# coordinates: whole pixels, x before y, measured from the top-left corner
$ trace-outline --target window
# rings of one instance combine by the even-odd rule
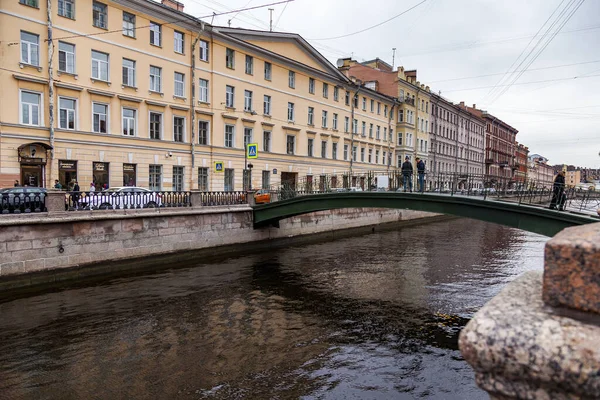
[[[234,108],[234,100],[235,88],[232,86],[226,85],[226,107]]]
[[[366,97],[363,97],[362,100],[362,110],[365,111],[366,111],[367,105],[367,101]]]
[[[366,137],[366,122],[364,121],[362,121],[361,128],[361,135],[364,137]]]
[[[386,161],[386,157],[387,159],[386,155],[387,155],[385,151],[384,150],[382,157],[382,165],[383,163],[385,166]]]
[[[335,102],[339,101],[339,89],[336,85],[336,87],[334,87],[333,95],[334,99]]]
[[[265,189],[269,189],[270,187],[270,171],[268,170],[263,170],[262,173],[262,188]]]
[[[209,103],[209,81],[205,79],[199,79],[199,97],[198,101],[201,102],[205,103]]]
[[[230,69],[234,69],[235,67],[235,53],[233,49],[227,48],[226,51],[226,67]]]
[[[161,32],[162,28],[159,24],[152,22],[150,22],[150,44],[153,45],[157,46],[161,46]]]
[[[20,32],[21,42],[21,63],[37,66],[39,66],[39,36],[34,34],[23,31]]]
[[[39,126],[40,124],[42,107],[41,106],[41,95],[37,93],[25,91],[20,91],[20,123],[26,125]]]
[[[380,126],[377,126],[376,129],[376,139],[379,140],[380,140]]]
[[[404,113],[402,109],[398,110],[398,122],[404,122]]]
[[[332,159],[336,160],[337,158],[337,148],[338,144],[336,143],[332,143]]]
[[[373,138],[373,131],[374,125],[371,123],[369,127],[369,138],[373,139],[371,138]]]
[[[199,43],[199,56],[201,61],[203,61],[208,62],[209,60],[209,53],[208,55],[209,49],[209,44],[208,42],[204,40],[200,40]]]
[[[124,86],[135,87],[135,68],[136,62],[132,60],[126,59],[124,58],[122,62],[122,77]]]
[[[384,107],[384,116],[387,117],[388,115],[388,107],[386,104]]]
[[[323,128],[327,128],[327,126],[328,112],[324,110],[322,112],[322,126]]]
[[[358,98],[359,100],[358,94],[356,94],[353,96],[353,100],[354,108],[358,108]]]
[[[403,140],[403,134],[400,132],[398,132],[397,135],[397,144],[398,146],[402,146]]]
[[[264,131],[263,134],[263,151],[266,152],[270,152],[271,148],[271,131]]]
[[[384,127],[383,130],[383,139],[384,141],[387,140],[387,127]]]
[[[314,139],[310,138],[309,137],[308,142],[307,155],[310,157],[314,156],[313,155],[313,147]]]
[[[159,93],[161,92],[161,82],[162,68],[153,66],[150,66],[150,91],[151,91]]]
[[[230,169],[226,168],[224,172],[224,190],[227,191],[233,191],[234,189],[234,169]]]
[[[235,126],[233,125],[226,124],[225,127],[225,147],[233,148],[234,146],[234,142]]]
[[[271,115],[271,96],[265,95],[264,94],[263,109],[263,113],[266,115]]]
[[[372,98],[370,101],[370,111],[373,112],[374,112],[374,101]]]
[[[252,110],[252,91],[246,90],[244,92],[244,111],[251,112]]]
[[[204,167],[199,167],[198,170],[198,190],[203,191],[208,191],[208,168]]]
[[[93,4],[93,26],[104,29],[108,28],[107,27],[107,5],[94,1]]]
[[[350,117],[346,116],[344,122],[344,132],[347,133],[349,132],[349,118]]]
[[[323,96],[324,98],[328,98],[328,85],[327,83],[323,83]]]
[[[150,139],[155,139],[160,140],[162,135],[161,136],[162,126],[162,114],[154,112],[150,112],[149,119],[149,135]]]
[[[345,93],[345,105],[349,106],[350,104],[350,93],[351,92],[347,91]]]
[[[100,103],[92,103],[93,119],[93,132],[98,133],[107,133],[108,109],[108,105]]]
[[[175,86],[174,91],[174,95],[178,97],[184,97],[185,95],[184,89],[185,85],[184,86],[185,75],[181,73],[175,72],[174,75]]]
[[[109,55],[98,51],[92,50],[92,79],[104,81],[109,81]]]
[[[380,115],[381,111],[381,103],[378,102],[377,105],[377,114]]]
[[[327,158],[327,141],[321,141],[321,158]]]
[[[286,153],[289,155],[294,155],[295,151],[295,136],[289,135],[287,135],[286,142]]]
[[[253,139],[253,129],[248,127],[245,127],[244,130],[244,149],[247,149],[248,144],[252,143],[253,142],[252,137]]]
[[[295,72],[293,71],[289,71],[288,76],[288,84],[290,88],[295,88]]]
[[[357,146],[354,146],[352,149],[352,159],[353,161],[357,161]]]
[[[62,72],[73,74],[75,73],[75,45],[64,42],[59,41],[58,45],[59,49],[58,55],[59,61],[59,65],[58,69]]]
[[[332,125],[332,129],[337,130],[338,128],[338,114],[336,113],[333,114]]]
[[[365,148],[361,148],[360,150],[361,158],[361,162],[364,162],[365,160]]]
[[[201,145],[208,145],[209,129],[209,122],[200,120],[199,122],[198,120],[198,143]]]
[[[246,55],[245,58],[245,73],[249,75],[253,75],[253,58],[252,56]]]
[[[358,132],[358,121],[359,120],[355,119],[354,118],[352,128],[352,132],[353,134],[357,134]]]
[[[39,8],[38,1],[39,0],[19,0],[19,3],[25,5],[33,7]]]
[[[58,15],[61,16],[72,19],[74,19],[74,0],[58,0]]]
[[[288,102],[288,121],[294,122],[294,103],[292,103]]]
[[[184,54],[184,33],[178,31],[174,31],[174,51],[181,54]]]
[[[309,92],[310,94],[314,94],[315,92],[315,80],[313,78],[309,78]]]
[[[126,136],[135,136],[137,127],[137,111],[133,109],[123,108],[122,114],[123,116],[122,120],[123,122],[123,134]]]
[[[264,65],[264,79],[270,81],[272,76],[272,64],[268,62],[265,62]]]
[[[182,166],[173,166],[173,187],[172,187],[174,191],[180,192],[184,190],[184,167]]]
[[[308,107],[308,117],[307,124],[312,126],[313,124],[314,126],[314,108],[312,107]]]
[[[344,144],[343,151],[343,156],[344,160],[348,161],[348,152],[349,146],[348,144]]]
[[[372,163],[372,150],[371,147],[368,151],[368,163]]]
[[[130,37],[135,37],[135,29],[136,19],[135,15],[125,12],[123,12],[122,20],[123,19],[122,25],[123,31],[123,35]]]
[[[161,191],[162,177],[162,166],[160,165],[149,165],[149,189],[152,191]]]
[[[173,140],[176,142],[184,142],[185,122],[185,118],[180,116],[174,116],[173,119]]]
[[[59,97],[59,128],[62,129],[75,130],[76,108],[76,99],[62,98]]]
[[[378,164],[379,160],[379,155],[380,151],[378,150],[376,150],[375,153],[375,163]]]

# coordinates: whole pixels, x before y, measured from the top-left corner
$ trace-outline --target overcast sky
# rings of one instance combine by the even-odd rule
[[[299,33],[333,63],[339,58],[352,56],[360,62],[378,57],[392,64],[392,48],[396,48],[395,65],[418,70],[417,79],[454,102],[464,101],[486,110],[518,129],[517,141],[529,147],[531,153],[538,153],[548,158],[551,164],[563,163],[600,168],[600,36],[600,0],[586,0],[523,75],[500,96],[494,96],[502,87],[490,92],[511,66],[516,67],[542,36],[533,37],[550,18],[548,25],[557,19],[561,11],[571,0],[428,0],[411,11],[380,26],[352,36],[330,40],[318,40],[352,33],[380,23],[414,6],[424,0],[296,0],[287,4],[272,6],[274,30]],[[271,3],[277,0],[179,0],[184,2],[186,12],[198,17],[220,12]],[[231,18],[231,27],[269,30],[269,12],[268,7],[204,20],[215,25],[227,25]],[[526,48],[518,63],[513,64]],[[526,62],[518,70],[524,69]]]

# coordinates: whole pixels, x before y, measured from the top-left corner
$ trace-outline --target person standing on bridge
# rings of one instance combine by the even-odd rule
[[[549,209],[557,209],[557,206],[559,211],[564,211],[565,195],[564,191],[565,185],[565,173],[561,170],[557,175],[554,180],[553,187],[553,196],[550,205]]]
[[[403,177],[404,184],[403,185],[405,193],[407,189],[407,185],[408,186],[411,193],[412,191],[412,181],[413,167],[408,156],[406,156],[403,164],[401,169]]]
[[[425,186],[424,182],[425,170],[425,165],[424,161],[417,157],[416,159],[417,163],[418,183],[418,191],[422,193],[424,192]]]

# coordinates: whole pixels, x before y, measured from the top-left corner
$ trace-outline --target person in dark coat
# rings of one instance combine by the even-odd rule
[[[424,190],[425,185],[424,183],[425,169],[425,165],[424,161],[419,158],[416,159],[417,163],[418,183],[418,191],[422,193]]]
[[[72,181],[73,185],[72,193],[71,197],[72,197],[73,208],[77,209],[78,207],[78,201],[80,197],[80,186],[79,186],[77,181],[75,180]]]
[[[409,188],[410,192],[412,192],[412,181],[413,167],[411,162],[410,161],[408,156],[406,156],[401,168],[404,184],[404,191],[408,190],[407,189],[407,185]]]
[[[557,209],[563,212],[564,208],[565,196],[564,192],[565,184],[565,173],[561,170],[557,175],[554,180],[553,187],[553,196],[550,205],[549,209]]]

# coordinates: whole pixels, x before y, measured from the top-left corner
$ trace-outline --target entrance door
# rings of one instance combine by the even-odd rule
[[[43,187],[44,181],[44,167],[41,165],[21,165],[21,183],[23,186],[38,187]]]

